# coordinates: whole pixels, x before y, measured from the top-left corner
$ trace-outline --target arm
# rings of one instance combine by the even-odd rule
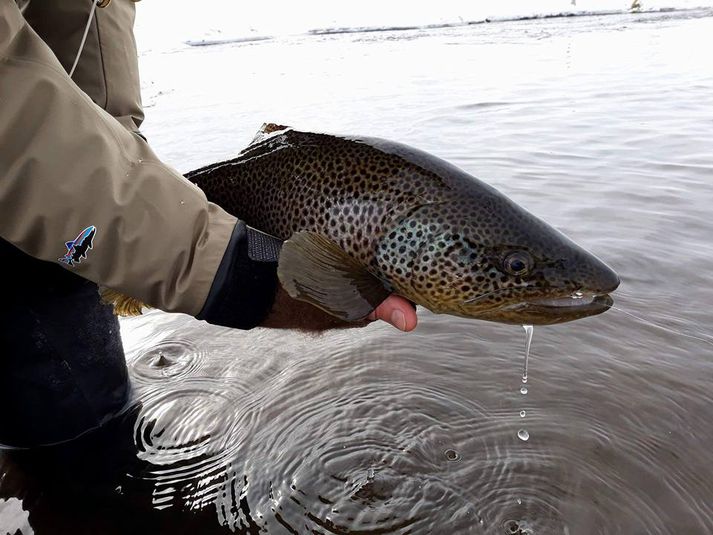
[[[0,167],[0,236],[31,256],[54,263],[68,252],[64,242],[71,241],[84,229],[94,225],[97,230],[85,259],[65,267],[85,278],[141,300],[157,308],[197,315],[202,310],[216,273],[238,221],[217,206],[208,202],[203,193],[171,168],[160,162],[142,138],[124,128],[119,122],[93,102],[69,77],[53,53],[30,27],[11,0],[0,0]]]
[[[250,229],[216,205],[208,202],[203,192],[159,160],[136,131],[142,119],[133,39],[125,47],[117,34],[100,43],[97,27],[107,15],[98,10],[93,28],[96,44],[84,50],[74,77],[82,88],[66,75],[64,64],[70,65],[77,50],[52,31],[64,32],[66,26],[30,9],[26,14],[55,50],[55,54],[22,17],[13,0],[0,0],[0,181],[0,236],[36,259],[57,263],[70,252],[65,243],[75,239],[84,228],[95,227],[90,248],[75,262],[61,264],[85,278],[166,311],[183,312],[220,325],[248,328],[260,323],[273,327],[299,327],[317,331],[336,326],[334,319],[306,304],[292,300],[278,287],[274,262],[257,261],[248,255]],[[415,327],[415,314],[407,302],[393,296],[377,309],[372,319],[385,319],[405,331]],[[133,6],[114,13],[129,32],[133,19]],[[77,10],[77,3],[58,2],[51,9]],[[404,323],[390,314],[394,306],[407,315]],[[86,15],[82,12],[72,14],[79,23],[79,32]],[[105,28],[119,33],[116,21],[106,22]],[[112,76],[122,87],[106,83]]]

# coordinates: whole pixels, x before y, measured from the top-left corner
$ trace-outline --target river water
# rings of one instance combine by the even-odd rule
[[[156,311],[121,322],[134,391],[132,409],[106,429],[58,451],[0,457],[0,525],[10,533],[172,533],[501,534],[713,534],[713,305],[713,10],[504,22],[438,29],[293,37],[148,54],[141,57],[147,120],[144,131],[159,155],[182,171],[236,155],[263,122],[287,123],[300,129],[386,137],[430,151],[486,181],[609,263],[623,279],[612,311],[565,325],[534,328],[526,395],[521,394],[524,348],[524,329],[421,312],[418,330],[406,335],[382,324],[317,336],[259,329],[239,332]]]

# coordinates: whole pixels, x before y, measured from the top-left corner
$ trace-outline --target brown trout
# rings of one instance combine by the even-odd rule
[[[612,306],[610,294],[620,284],[617,274],[603,262],[487,184],[443,160],[403,144],[375,138],[338,136],[298,131],[288,127],[265,124],[251,144],[234,159],[203,167],[185,175],[205,192],[207,198],[255,228],[285,240],[277,269],[282,286],[295,298],[309,302],[344,320],[361,320],[390,293],[396,293],[434,312],[505,323],[538,325],[560,323],[600,313]]]

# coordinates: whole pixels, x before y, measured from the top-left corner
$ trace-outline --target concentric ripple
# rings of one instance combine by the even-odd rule
[[[497,456],[496,445],[499,426],[475,401],[422,384],[400,381],[373,383],[360,376],[373,374],[375,369],[351,367],[356,373],[334,373],[339,364],[333,357],[329,370],[321,370],[308,387],[306,375],[315,371],[308,368],[293,371],[289,383],[271,393],[269,427],[258,426],[254,444],[261,443],[261,451],[249,452],[250,462],[243,467],[250,484],[247,490],[248,502],[267,527],[280,525],[298,533],[317,531],[329,533],[428,533],[440,526],[450,526],[462,533],[482,533],[481,506],[473,495],[464,492],[459,480],[467,474],[458,461],[469,452],[487,458]],[[488,478],[495,484],[507,471],[498,474],[491,470]]]
[[[477,346],[502,353],[485,368],[461,349],[459,354],[449,344],[464,347],[445,332],[407,343],[391,344],[375,333],[369,342],[345,335],[295,341],[295,357],[284,361],[279,337],[272,352],[262,334],[244,339],[238,359],[226,370],[206,368],[180,379],[143,387],[142,409],[134,430],[139,457],[149,465],[139,477],[154,481],[153,504],[156,508],[216,509],[217,522],[236,532],[366,534],[453,533],[538,535],[588,533],[592,524],[599,527],[591,533],[644,532],[663,535],[669,529],[658,500],[665,500],[669,514],[687,515],[693,527],[705,525],[712,506],[699,499],[712,485],[688,466],[661,476],[656,467],[675,454],[673,443],[679,435],[650,434],[645,418],[630,412],[621,420],[614,418],[610,399],[627,400],[636,376],[611,362],[606,372],[609,382],[606,391],[598,389],[603,368],[577,371],[577,389],[556,374],[572,377],[565,361],[544,362],[539,355],[555,353],[560,340],[547,331],[538,338],[536,359],[529,382],[527,425],[532,437],[526,442],[517,439],[522,399],[518,392],[520,364],[509,352],[503,338],[479,339]],[[686,392],[681,389],[676,403],[659,406],[669,390],[637,398],[643,412],[656,411],[670,426],[682,426],[679,404],[702,408],[703,391],[691,384]],[[225,365],[226,355],[216,354],[205,361]],[[437,359],[425,359],[420,355],[446,352]],[[311,355],[300,351],[300,344],[311,344]],[[511,347],[520,351],[519,329]],[[578,348],[581,359],[595,358]]]
[[[171,506],[175,501],[190,508],[200,508],[211,502],[228,482],[228,467],[236,457],[237,453],[251,434],[257,410],[251,406],[251,395],[233,382],[200,377],[185,379],[173,387],[154,389],[143,397],[141,411],[135,425],[134,432],[138,458],[149,463],[150,468],[137,476],[155,481],[154,503],[158,508]]]
[[[178,379],[192,375],[201,367],[206,356],[204,351],[191,342],[179,339],[168,339],[144,349],[134,358],[130,362],[132,377],[139,382],[153,383],[157,380]]]

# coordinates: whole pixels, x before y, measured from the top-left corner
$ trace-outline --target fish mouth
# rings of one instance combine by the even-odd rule
[[[595,302],[599,297],[604,297],[596,294],[585,295],[583,294],[578,296],[572,295],[558,298],[538,299],[528,301],[527,304],[547,308],[564,308],[588,306]],[[607,294],[603,295],[611,299],[611,297]]]
[[[577,293],[568,296],[553,298],[535,298],[485,311],[479,315],[480,319],[502,323],[537,325],[549,325],[563,323],[600,314],[608,310],[613,305],[614,299],[608,294],[584,294]]]

